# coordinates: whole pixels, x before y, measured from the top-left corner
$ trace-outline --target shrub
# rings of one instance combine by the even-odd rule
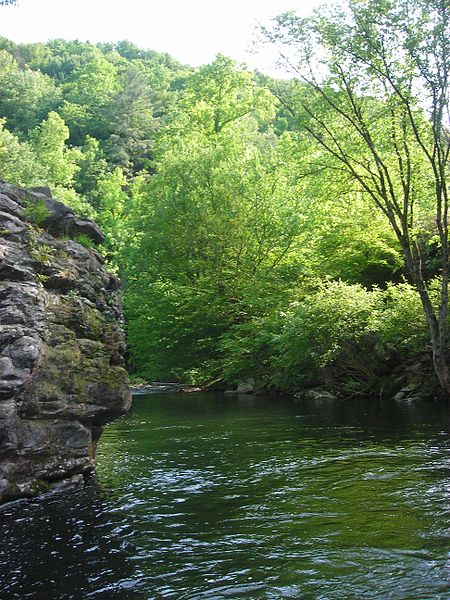
[[[426,321],[421,302],[418,292],[408,283],[396,284],[389,284],[385,290],[375,292],[376,304],[368,325],[369,329],[383,342],[392,345],[403,353],[409,354],[424,350],[429,340],[429,335]],[[440,281],[434,280],[430,285],[432,297],[437,297],[437,287]]]
[[[29,203],[25,208],[23,212],[26,219],[39,227],[47,220],[51,213],[43,200],[40,200],[36,203]]]
[[[273,340],[274,349],[273,364],[275,373],[274,382],[278,387],[285,388],[301,385],[313,377],[318,368],[324,367],[337,357],[346,345],[359,340],[367,331],[369,321],[376,304],[375,294],[356,284],[352,285],[339,281],[322,285],[316,293],[299,302],[292,304],[286,316],[284,325],[280,333]]]
[[[95,244],[91,238],[87,235],[82,233],[74,237],[74,241],[86,248],[91,248],[95,246]]]

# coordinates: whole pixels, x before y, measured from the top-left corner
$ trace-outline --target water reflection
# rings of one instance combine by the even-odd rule
[[[295,403],[289,400],[245,397],[231,398],[199,394],[194,396],[158,395],[137,398],[132,414],[108,427],[100,444],[99,466],[100,491],[94,487],[67,498],[55,497],[39,502],[27,502],[0,510],[1,598],[325,598],[392,598],[449,598],[448,557],[450,546],[448,527],[450,481],[448,467],[450,446],[448,408],[433,404],[410,406],[363,402]]]

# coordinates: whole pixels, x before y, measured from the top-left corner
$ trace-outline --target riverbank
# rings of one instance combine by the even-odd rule
[[[137,396],[155,393],[186,393],[219,391],[228,396],[239,395],[261,395],[288,396],[300,399],[318,400],[347,399],[362,397],[372,397],[398,402],[443,401],[444,397],[433,368],[431,353],[423,352],[403,359],[397,354],[393,356],[387,353],[386,354],[354,354],[352,361],[348,360],[344,367],[342,363],[335,363],[323,368],[306,382],[305,387],[281,389],[250,376],[235,382],[216,381],[202,386],[197,386],[181,383],[140,382],[132,386],[132,394]]]

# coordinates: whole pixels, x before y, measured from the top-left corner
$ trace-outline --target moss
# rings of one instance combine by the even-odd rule
[[[35,495],[40,495],[45,493],[49,491],[50,490],[50,486],[48,482],[42,479],[37,479],[33,480],[30,486],[31,492]]]
[[[49,323],[47,337],[48,342],[49,346],[54,347],[63,344],[69,343],[74,343],[76,338],[75,333],[70,329],[61,324],[55,323]]]
[[[65,339],[64,331],[56,331],[63,334],[56,338],[63,343],[53,346],[45,345],[45,360],[41,363],[41,367],[35,374],[30,396],[45,410],[44,404],[57,402],[61,410],[66,410],[69,405],[86,404],[96,404],[103,401],[107,394],[120,392],[127,380],[126,372],[123,368],[110,365],[110,355],[107,348],[101,343],[84,340],[78,340],[73,337]],[[87,352],[83,352],[85,345]]]
[[[80,338],[87,338],[96,341],[103,341],[105,321],[102,315],[97,309],[90,306],[75,292],[69,295],[59,297],[58,302],[52,301],[50,320],[54,323],[70,328]]]
[[[103,339],[103,334],[104,320],[101,314],[98,310],[85,305],[83,307],[83,316],[85,328],[88,334],[90,334],[85,336],[95,340]]]
[[[102,384],[112,389],[119,389],[128,382],[128,376],[126,371],[123,367],[117,366],[108,366],[108,369],[104,373],[100,375],[99,380]]]
[[[96,459],[97,451],[97,442],[93,440],[89,443],[88,448],[88,456],[91,460],[95,460]]]

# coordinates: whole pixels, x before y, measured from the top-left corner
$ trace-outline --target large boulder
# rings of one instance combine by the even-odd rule
[[[82,234],[97,243],[103,241],[103,235],[95,223],[78,217],[66,206],[52,198],[48,188],[25,191],[0,181],[0,501],[37,494],[50,488],[67,489],[67,481],[79,486],[93,472],[96,446],[103,425],[127,411],[130,406],[131,398],[123,358],[125,347],[122,329],[122,315],[118,298],[119,285],[115,276],[104,269],[100,253],[67,238]]]

